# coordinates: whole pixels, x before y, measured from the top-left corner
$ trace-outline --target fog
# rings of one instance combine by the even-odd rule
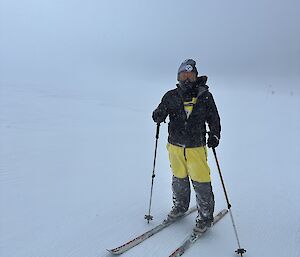
[[[30,0],[26,1],[8,0],[1,0],[0,27],[0,84],[5,85],[16,84],[20,85],[35,84],[43,87],[64,84],[83,86],[105,82],[118,83],[122,81],[136,83],[140,81],[158,82],[163,81],[176,82],[176,72],[181,61],[188,58],[196,59],[199,72],[213,78],[230,78],[234,80],[250,78],[254,79],[277,78],[298,80],[300,75],[300,35],[299,31],[300,17],[300,2],[291,0],[286,1],[272,0],[238,1],[234,0],[224,1],[145,1],[129,0],[102,1],[90,0],[84,1],[72,0]]]
[[[251,256],[281,256],[299,257],[300,226],[297,214],[300,210],[299,201],[300,111],[300,1],[258,0],[195,1],[121,0],[110,1],[92,0],[0,0],[0,255],[7,257],[59,257],[64,256],[81,257],[108,256],[105,249],[114,247],[147,230],[165,217],[172,205],[171,174],[166,148],[168,125],[162,124],[159,138],[153,206],[154,221],[147,225],[144,219],[148,204],[156,127],[150,116],[165,92],[175,86],[179,63],[188,58],[196,59],[198,72],[206,75],[221,117],[222,133],[218,154],[243,245]],[[190,216],[181,223],[131,251],[126,256],[168,256],[193,228],[195,217]],[[229,215],[185,256],[233,256],[236,246]],[[209,158],[217,211],[227,206],[212,154],[209,149]]]

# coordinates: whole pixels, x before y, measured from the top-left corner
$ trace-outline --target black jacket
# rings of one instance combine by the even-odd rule
[[[208,124],[210,132],[215,135],[220,139],[220,133],[221,129],[220,122],[220,118],[212,94],[208,91],[208,87],[206,84],[207,78],[205,75],[197,78],[192,95],[185,95],[178,84],[176,89],[168,91],[163,97],[160,104],[154,112],[160,116],[160,120],[165,120],[169,114],[168,134],[169,132],[168,141],[170,143],[176,145],[188,147],[197,147],[206,145],[206,123]],[[193,108],[192,112],[188,119],[185,112],[183,102],[191,99],[191,97],[197,97],[197,101]]]

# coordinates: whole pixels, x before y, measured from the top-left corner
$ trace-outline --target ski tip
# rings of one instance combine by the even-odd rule
[[[114,250],[113,252],[113,249],[106,249],[110,254],[114,255],[118,255],[118,252],[117,254]]]
[[[229,209],[223,209],[222,212],[223,213],[225,214],[229,212]]]
[[[221,215],[221,217],[227,214],[229,211],[228,209],[221,209],[223,210],[219,211],[215,217],[220,217]]]
[[[229,211],[228,209],[223,209],[220,213],[221,216],[225,216]]]

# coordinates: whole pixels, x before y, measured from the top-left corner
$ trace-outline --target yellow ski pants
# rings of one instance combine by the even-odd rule
[[[207,150],[206,146],[190,148],[181,147],[168,143],[167,146],[168,152],[169,154],[170,166],[174,176],[178,178],[184,178],[188,176],[194,181],[199,182],[211,182],[210,173],[210,169],[207,162]]]

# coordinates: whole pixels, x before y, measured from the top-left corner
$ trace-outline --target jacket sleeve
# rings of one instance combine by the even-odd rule
[[[157,117],[161,122],[165,120],[169,113],[168,110],[168,93],[166,93],[163,97],[160,104],[158,106],[153,112],[153,117]]]
[[[216,104],[215,103],[214,99],[211,93],[208,93],[208,106],[207,121],[210,131],[213,135],[216,135],[220,140],[220,136],[221,128],[220,119]]]

